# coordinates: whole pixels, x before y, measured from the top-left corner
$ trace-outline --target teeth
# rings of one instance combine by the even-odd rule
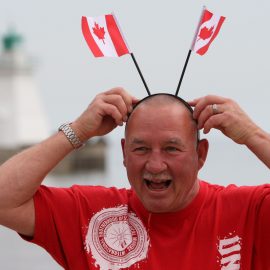
[[[149,189],[154,190],[163,190],[168,188],[171,182],[171,180],[167,180],[160,182],[156,182],[145,179],[145,181]]]

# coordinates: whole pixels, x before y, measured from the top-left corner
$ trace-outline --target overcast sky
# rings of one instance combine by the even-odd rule
[[[163,91],[174,93],[203,5],[205,5],[214,12],[225,16],[226,20],[218,37],[214,42],[205,56],[192,54],[180,92],[181,96],[189,100],[203,95],[214,94],[229,97],[236,100],[260,126],[269,131],[270,127],[269,120],[270,110],[269,103],[270,91],[269,61],[270,57],[269,18],[270,2],[266,0],[251,1],[247,0],[216,0],[212,1],[188,0],[161,1],[153,0],[95,0],[63,1],[10,0],[1,2],[0,17],[0,34],[5,33],[10,25],[15,26],[16,30],[25,38],[24,49],[35,58],[37,67],[36,75],[43,100],[44,107],[48,115],[51,130],[55,130],[61,123],[73,120],[83,111],[96,94],[116,86],[122,86],[139,98],[143,97],[147,94],[131,59],[128,55],[118,58],[94,58],[88,48],[82,36],[80,24],[82,15],[95,16],[112,12],[116,15],[130,47],[134,53],[152,93]],[[258,162],[254,163],[254,157],[238,146],[234,152],[217,149],[218,156],[210,156],[208,169],[217,158],[226,164],[239,149],[242,154],[237,160],[248,157],[250,164],[254,164],[254,169],[243,162],[235,168],[241,171],[242,179],[252,174],[269,180],[268,170]],[[233,144],[217,132],[212,132],[208,139],[214,142],[222,142],[224,148]],[[121,131],[114,131],[113,136],[118,138]],[[218,169],[214,171],[216,175],[221,174]],[[227,176],[225,171],[221,177]],[[204,177],[209,175],[203,172]],[[234,170],[233,166],[228,170]]]

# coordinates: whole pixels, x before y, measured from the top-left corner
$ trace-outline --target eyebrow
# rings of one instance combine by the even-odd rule
[[[131,140],[131,144],[143,144],[146,142],[143,140],[138,138],[134,138]]]

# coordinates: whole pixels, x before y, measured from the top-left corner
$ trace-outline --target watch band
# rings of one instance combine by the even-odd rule
[[[70,142],[74,149],[77,149],[83,146],[84,145],[75,133],[73,129],[71,127],[69,123],[63,123],[58,129],[58,131],[62,131],[65,135],[69,142]]]

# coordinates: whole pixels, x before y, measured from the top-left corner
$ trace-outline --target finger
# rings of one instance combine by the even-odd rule
[[[220,104],[224,103],[226,99],[221,97],[212,95],[208,95],[208,96],[203,97],[196,101],[196,105],[195,105],[193,117],[196,119],[198,118],[200,114],[204,109],[206,107],[211,104]]]
[[[116,106],[113,105],[108,103],[104,103],[103,108],[103,119],[106,116],[111,116],[114,120],[116,124],[122,126],[123,124],[123,120],[122,115]]]
[[[218,106],[215,102],[216,108],[212,107],[214,106],[213,104],[209,105],[206,106],[201,112],[198,118],[197,117],[198,127],[200,130],[204,125],[205,123],[209,118],[214,116],[214,115],[223,113],[223,105],[219,104]]]
[[[212,106],[210,105],[209,105],[205,107],[200,113],[197,119],[198,125],[197,123],[198,129],[201,129],[204,125],[205,122],[212,116],[213,116]]]
[[[134,101],[135,103],[137,99],[136,98],[131,96],[128,92],[121,87],[116,87],[104,93],[107,95],[113,94],[117,94],[121,96],[123,99],[126,105],[128,113],[129,112],[131,112],[133,108],[132,105]]]
[[[206,120],[203,126],[203,133],[205,134],[209,133],[212,128],[215,128],[221,130],[222,124],[223,115],[221,114],[217,114],[215,115],[214,115]]]
[[[133,96],[132,96],[132,105],[138,104],[137,103],[141,100],[137,98]]]
[[[109,104],[111,104],[115,106],[118,109],[122,116],[122,120],[125,121],[127,120],[127,117],[128,109],[125,102],[124,101],[121,95],[112,94],[110,95],[106,95],[103,97],[103,101]]]
[[[194,99],[190,101],[187,101],[188,104],[193,107],[196,106],[197,102],[198,104],[199,98],[196,99]]]

